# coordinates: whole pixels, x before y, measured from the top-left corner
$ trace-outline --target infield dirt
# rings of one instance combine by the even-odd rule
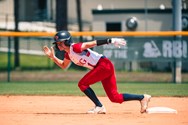
[[[107,114],[88,114],[84,113],[89,109],[92,108],[93,105],[87,97],[73,96],[0,96],[0,124],[3,125],[89,125],[134,125],[168,125],[188,125],[188,98],[186,97],[181,98],[175,97],[153,97],[149,103],[149,107],[159,106],[163,106],[172,108],[177,110],[179,112],[176,114],[145,114],[147,113],[141,114],[140,111],[140,102],[136,101],[125,102],[121,104],[117,104],[110,102],[107,97],[99,97],[105,106],[107,110]]]

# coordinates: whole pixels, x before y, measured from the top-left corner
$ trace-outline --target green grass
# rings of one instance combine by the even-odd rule
[[[18,83],[14,82],[8,83],[2,83],[1,81],[0,86],[0,95],[64,95],[79,96],[83,96],[83,94],[78,88],[76,83],[62,83],[58,82],[52,83],[50,82],[46,83],[42,82],[36,83],[31,82],[25,83],[24,82]],[[124,93],[131,93],[140,94],[147,93],[152,95],[153,96],[174,96],[183,97],[188,96],[188,84],[183,84],[163,83],[150,83],[145,84],[141,83],[119,83],[118,86],[118,91]],[[98,96],[105,96],[105,93],[101,84],[99,83],[98,83],[91,86],[94,90]]]
[[[54,62],[50,60],[47,56],[35,55],[24,54],[20,54],[20,65],[19,69],[24,70],[37,70],[46,69],[50,69],[54,68],[53,69],[57,67],[58,69],[60,68],[56,65],[54,65]],[[6,71],[7,69],[8,60],[8,56],[7,53],[1,52],[0,53],[0,71],[2,70]],[[11,69],[13,69],[14,65],[14,56],[15,55],[11,54],[11,60],[10,58],[11,65]],[[72,64],[71,67],[73,67],[73,69],[85,70],[85,68],[77,66]]]
[[[24,69],[34,69],[49,68],[53,66],[53,62],[50,60],[45,56],[32,55],[24,54],[20,54],[20,65],[21,67],[19,68]],[[7,68],[8,60],[7,53],[0,52],[0,69],[2,69],[6,70]],[[11,68],[13,68],[14,62],[14,56],[15,55],[11,54]]]

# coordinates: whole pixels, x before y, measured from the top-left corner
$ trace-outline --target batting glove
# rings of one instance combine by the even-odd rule
[[[111,43],[115,45],[114,46],[121,48],[119,47],[124,46],[126,45],[126,43],[125,39],[121,38],[111,38]]]

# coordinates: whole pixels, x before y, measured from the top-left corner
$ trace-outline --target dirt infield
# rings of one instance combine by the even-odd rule
[[[94,105],[86,97],[70,96],[0,96],[0,125],[89,125],[126,125],[158,125],[188,125],[188,98],[163,97],[153,97],[148,107],[159,106],[163,106],[172,108],[177,110],[179,112],[176,114],[140,114],[139,110],[141,105],[137,101],[127,102],[120,104],[111,103],[107,97],[99,97],[105,106],[107,110],[107,114],[93,115],[84,113]]]

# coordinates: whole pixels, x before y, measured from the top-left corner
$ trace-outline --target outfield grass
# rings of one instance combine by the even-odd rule
[[[13,82],[11,83],[0,83],[0,95],[66,95],[79,96],[83,96],[83,94],[78,88],[76,83],[62,83],[58,82],[52,83],[51,82],[45,83],[41,82],[39,83],[35,83],[31,82],[27,83],[22,82],[20,83]],[[119,92],[128,93],[142,94],[145,93],[151,94],[153,96],[174,96],[183,97],[188,96],[188,84],[183,84],[163,83],[149,83],[145,84],[141,83],[118,83]],[[98,83],[91,86],[94,90],[98,96],[105,96],[105,93],[101,84],[99,83]]]
[[[46,56],[31,55],[25,54],[20,54],[20,65],[21,67],[19,68],[24,69],[34,69],[49,68],[53,66],[53,62],[49,60]],[[8,60],[7,55],[7,53],[0,52],[0,69],[5,70],[7,69]],[[14,64],[14,56],[15,55],[11,54],[11,68],[13,68]]]

